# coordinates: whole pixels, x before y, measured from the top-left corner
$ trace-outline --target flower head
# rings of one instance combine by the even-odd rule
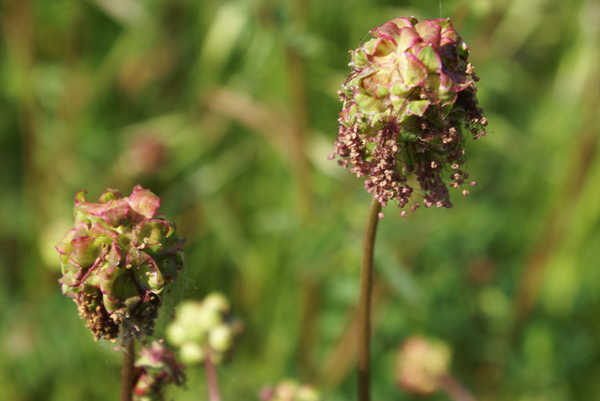
[[[109,189],[101,196],[98,203],[87,202],[84,195],[86,191],[79,191],[75,197],[75,227],[65,234],[56,247],[60,255],[62,276],[59,280],[64,295],[72,298],[78,305],[80,317],[87,320],[86,325],[93,334],[95,341],[102,337],[115,343],[120,332],[125,338],[150,334],[166,287],[173,282],[185,263],[181,247],[184,241],[176,235],[175,224],[156,212],[162,201],[155,194],[137,185],[129,197],[122,197],[118,191]]]
[[[345,168],[349,166],[358,177],[366,176],[365,187],[383,206],[394,199],[401,209],[408,204],[415,190],[407,179],[414,173],[418,182],[425,206],[451,207],[448,186],[459,188],[469,176],[463,169],[465,158],[463,128],[469,130],[476,139],[486,135],[483,127],[488,124],[477,101],[475,83],[478,79],[468,61],[468,48],[454,29],[449,19],[425,20],[419,22],[413,17],[395,19],[371,31],[373,38],[352,52],[352,72],[338,93],[343,104],[337,140],[330,160],[337,155],[343,160],[337,161]],[[415,202],[410,208],[413,212],[419,205]]]
[[[276,386],[266,386],[262,388],[259,394],[259,399],[262,401],[320,401],[321,397],[317,391],[311,386],[307,384],[299,384],[295,381],[286,379],[281,381]]]
[[[422,395],[429,395],[435,392],[439,387],[440,381],[448,372],[450,362],[451,352],[447,345],[439,341],[429,340],[418,336],[414,336],[405,340],[399,349],[396,367],[396,379],[398,384],[404,391],[415,394]]]
[[[216,292],[210,294],[202,301],[186,301],[179,305],[175,320],[167,327],[167,338],[170,343],[180,348],[180,354],[183,362],[189,364],[201,363],[208,357],[213,362],[218,364],[231,351],[235,337],[242,331],[241,323],[230,316],[230,302],[221,294]]]

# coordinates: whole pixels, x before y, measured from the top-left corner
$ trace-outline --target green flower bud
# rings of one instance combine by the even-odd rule
[[[186,342],[181,345],[180,352],[181,358],[184,363],[192,365],[193,364],[197,364],[203,362],[205,358],[206,353],[202,347],[198,343],[190,342]]]
[[[315,389],[310,386],[306,385],[301,385],[297,392],[297,397],[298,401],[319,401],[321,398],[319,394]]]
[[[221,293],[215,292],[206,296],[203,301],[203,305],[205,308],[215,310],[223,314],[227,314],[230,309],[230,305],[228,300]]]
[[[229,325],[225,324],[220,324],[209,331],[208,344],[214,349],[221,352],[224,352],[231,348],[234,335],[232,329]]]
[[[219,364],[232,348],[235,336],[241,332],[241,323],[229,317],[230,304],[222,294],[212,292],[202,301],[185,301],[179,306],[174,320],[167,328],[167,340],[172,344],[180,347],[183,361],[190,364],[202,362],[208,355],[213,363]]]
[[[185,328],[181,325],[172,324],[167,327],[166,333],[166,337],[169,342],[170,343],[176,346],[181,346],[186,340],[187,336],[187,332]]]
[[[112,342],[116,341],[120,331],[125,338],[150,334],[165,290],[175,279],[185,262],[181,246],[185,242],[176,235],[175,224],[156,212],[162,200],[151,192],[137,185],[129,197],[122,197],[118,191],[109,189],[100,198],[99,203],[86,202],[83,190],[75,195],[75,227],[64,235],[56,248],[60,255],[62,276],[59,280],[64,295],[70,297],[77,303],[80,316],[87,321],[86,325],[93,334],[95,341],[103,337]]]

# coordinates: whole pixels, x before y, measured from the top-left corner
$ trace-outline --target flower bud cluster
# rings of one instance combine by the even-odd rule
[[[451,353],[447,345],[439,341],[430,340],[417,336],[413,336],[404,341],[399,350],[397,358],[396,371],[396,379],[400,388],[407,392],[419,395],[429,395],[433,393],[438,389],[441,378],[448,373]]]
[[[220,293],[211,293],[202,301],[186,301],[180,304],[174,321],[168,326],[166,336],[168,341],[175,346],[179,347],[181,359],[184,363],[193,364],[203,362],[206,357],[218,365],[232,348],[235,336],[241,332],[241,323],[231,318],[229,301]]]
[[[478,79],[474,72],[474,68],[468,61],[469,49],[455,31],[449,19],[425,20],[419,22],[412,17],[395,19],[371,31],[373,38],[352,52],[352,72],[338,93],[344,106],[339,119],[338,139],[329,158],[341,157],[338,163],[359,177],[367,177],[365,187],[384,207],[390,201],[396,201],[400,209],[409,204],[415,192],[420,192],[425,206],[452,207],[448,186],[458,188],[466,182],[468,175],[464,170],[465,156],[463,129],[469,130],[476,140],[486,135],[484,128],[488,123],[477,103],[475,83]],[[420,189],[408,180],[413,173]],[[414,212],[420,205],[414,201],[410,208]]]
[[[134,335],[138,337],[152,333],[155,319],[167,286],[173,282],[184,265],[184,259],[181,247],[184,241],[177,236],[175,224],[156,212],[162,202],[156,195],[138,185],[129,197],[124,197],[116,190],[108,189],[100,198],[98,203],[88,202],[85,198],[86,191],[79,191],[75,197],[75,227],[66,233],[56,247],[60,255],[62,276],[59,280],[64,295],[73,299],[78,306],[80,316],[97,340],[103,338],[115,343],[120,334],[124,341]]]
[[[154,341],[149,348],[143,348],[140,352],[140,357],[135,363],[137,380],[134,389],[134,401],[163,401],[165,390],[167,385],[172,384],[180,385],[184,383],[185,377],[183,372],[184,366],[177,362],[173,352],[161,343]]]
[[[262,401],[320,401],[321,397],[317,391],[312,386],[305,384],[301,385],[292,380],[283,380],[275,386],[266,386],[260,391],[259,398]]]

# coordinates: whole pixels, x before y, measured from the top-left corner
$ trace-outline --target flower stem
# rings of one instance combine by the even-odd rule
[[[370,401],[370,332],[371,310],[371,301],[373,277],[373,260],[374,244],[381,206],[375,198],[372,198],[369,210],[368,218],[364,237],[360,284],[360,296],[358,312],[358,347],[357,351],[358,361],[358,396],[359,401]]]
[[[134,381],[135,367],[134,369],[135,348],[134,339],[132,338],[126,342],[122,351],[121,387],[120,397],[120,401],[132,401],[133,393]]]
[[[221,401],[217,377],[216,369],[214,364],[209,355],[208,354],[204,361],[205,368],[207,380],[208,394],[208,401]]]

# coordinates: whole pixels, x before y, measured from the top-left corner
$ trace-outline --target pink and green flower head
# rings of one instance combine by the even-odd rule
[[[475,84],[478,80],[468,59],[469,49],[454,29],[449,19],[425,20],[419,22],[412,17],[395,19],[371,31],[373,38],[352,52],[351,66],[353,70],[338,93],[343,104],[337,140],[330,159],[339,156],[342,160],[337,161],[345,168],[351,166],[351,171],[359,177],[366,176],[365,187],[384,206],[393,199],[401,209],[409,204],[415,191],[421,193],[425,206],[451,207],[448,185],[457,189],[469,178],[462,165],[466,164],[463,129],[470,131],[476,140],[485,135],[484,126],[488,124],[477,101]],[[409,178],[414,173],[420,189],[415,189]],[[419,203],[412,201],[411,210],[415,211]]]
[[[88,202],[85,197],[86,190],[78,192],[75,197],[75,227],[66,233],[56,247],[60,255],[61,267],[63,276],[59,279],[63,294],[73,299],[78,306],[80,317],[86,320],[86,325],[93,334],[95,341],[102,337],[114,343],[120,334],[125,338],[150,334],[166,289],[175,279],[184,265],[184,257],[181,247],[184,241],[177,236],[175,224],[156,212],[162,200],[150,191],[137,185],[129,197],[124,197],[116,190],[108,189],[100,198],[98,203]]]

